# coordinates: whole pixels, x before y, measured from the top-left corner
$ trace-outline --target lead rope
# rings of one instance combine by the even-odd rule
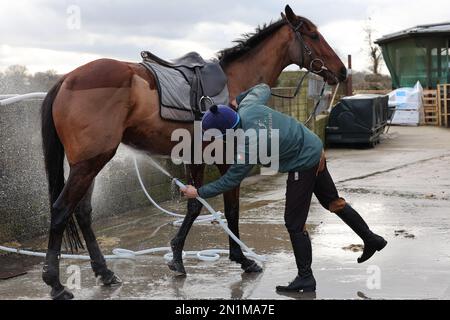
[[[273,93],[271,93],[271,95],[279,98],[292,99],[296,97],[300,91],[302,85],[304,80],[306,77],[310,72],[309,69],[299,80],[294,93],[292,96],[285,96]]]
[[[319,97],[312,111],[309,115],[307,119],[304,123],[304,125],[306,125],[310,122],[317,110],[325,92],[326,82],[323,82],[323,83]],[[293,95],[291,96],[286,96],[280,95],[273,93],[271,93],[271,95],[279,98],[288,99],[292,99],[296,97],[300,91],[300,89],[306,76],[311,72],[307,71],[300,79],[298,82],[296,89]],[[335,95],[336,94],[339,84],[339,82],[335,92]],[[334,98],[334,94],[333,99],[334,101]]]
[[[316,113],[316,112],[318,108],[320,103],[323,96],[326,85],[325,81],[321,89],[321,92],[313,110],[310,114],[306,121],[305,121],[304,125],[308,125],[308,124]]]

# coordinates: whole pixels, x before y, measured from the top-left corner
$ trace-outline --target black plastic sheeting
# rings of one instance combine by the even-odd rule
[[[357,96],[346,97],[342,98],[336,106],[331,111],[328,124],[326,128],[326,140],[327,144],[369,144],[371,147],[380,142],[380,134],[383,132],[388,120],[388,95],[355,95]]]

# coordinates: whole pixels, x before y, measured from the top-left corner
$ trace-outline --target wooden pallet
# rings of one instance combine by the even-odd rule
[[[441,84],[443,85],[438,85],[437,91],[438,105],[438,125],[441,126],[446,127],[450,127],[450,84]]]
[[[437,126],[439,125],[439,121],[438,102],[437,97],[438,93],[437,90],[424,90],[423,93],[423,111],[424,115],[423,120],[423,124],[428,125],[432,125]]]

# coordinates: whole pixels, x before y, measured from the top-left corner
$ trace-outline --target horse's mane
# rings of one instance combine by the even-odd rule
[[[255,32],[243,34],[242,38],[232,41],[238,44],[233,47],[222,50],[218,53],[218,58],[222,67],[224,67],[231,62],[241,57],[246,54],[267,38],[286,24],[286,21],[282,19],[278,20],[278,21],[263,25],[256,28]]]

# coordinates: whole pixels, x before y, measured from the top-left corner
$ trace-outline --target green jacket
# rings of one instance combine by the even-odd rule
[[[312,132],[302,124],[295,119],[291,117],[265,106],[271,95],[271,91],[269,86],[265,84],[260,84],[237,96],[237,102],[239,106],[238,111],[241,119],[240,126],[243,130],[254,129],[258,133],[261,128],[279,130],[279,172],[300,171],[309,169],[315,166],[320,160],[323,147],[321,140]],[[249,163],[239,164],[234,163],[222,177],[211,183],[204,185],[198,189],[199,197],[206,198],[212,197],[230,190],[238,186],[241,182],[249,173],[254,165]],[[268,146],[270,147],[270,134],[266,136]],[[245,151],[248,152],[248,140]],[[259,157],[256,163],[261,163]]]

